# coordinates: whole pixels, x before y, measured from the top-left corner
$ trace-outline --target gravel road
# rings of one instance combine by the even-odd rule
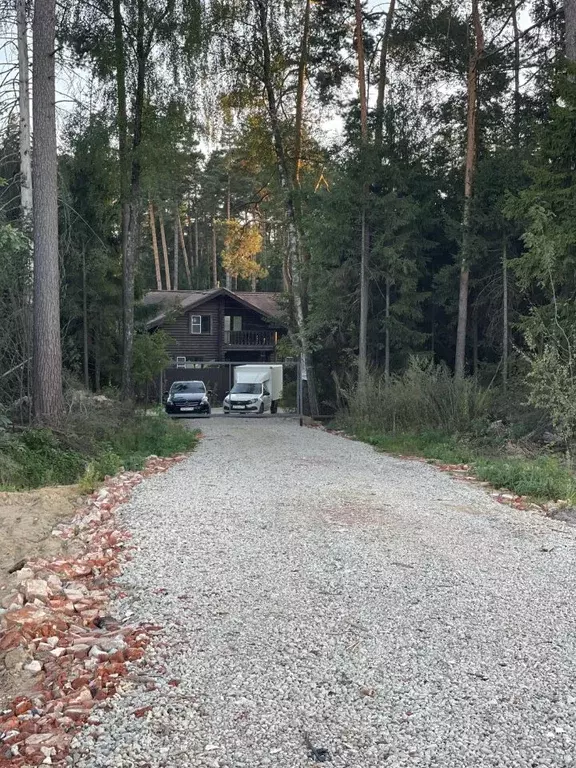
[[[122,580],[128,595],[114,607],[119,615],[164,626],[141,671],[149,680],[127,686],[95,725],[85,728],[69,761],[76,768],[185,768],[198,765],[207,768],[299,768],[313,763],[303,732],[314,748],[328,750],[334,767],[540,768],[576,765],[576,573],[574,529],[496,504],[480,489],[455,480],[429,466],[378,455],[370,447],[278,418],[216,418],[201,424],[207,436],[191,459],[140,486],[121,513],[138,546]],[[150,707],[141,718],[133,712]]]

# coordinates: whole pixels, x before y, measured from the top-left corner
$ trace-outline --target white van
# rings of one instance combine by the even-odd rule
[[[283,387],[283,368],[281,364],[256,364],[239,366],[234,369],[234,385],[225,398],[223,404],[225,414],[247,412],[262,414],[267,411],[273,414],[277,412],[279,403],[282,397]]]

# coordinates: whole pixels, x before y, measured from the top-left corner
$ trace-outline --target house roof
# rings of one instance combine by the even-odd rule
[[[142,303],[146,306],[157,306],[163,310],[147,323],[148,329],[160,324],[171,309],[178,307],[185,311],[199,306],[209,300],[221,296],[228,296],[251,309],[267,317],[278,319],[281,313],[278,301],[280,294],[269,292],[234,292],[221,287],[205,291],[151,291],[144,296]]]

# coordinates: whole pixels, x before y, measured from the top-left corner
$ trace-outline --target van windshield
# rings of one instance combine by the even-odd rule
[[[172,386],[170,391],[172,394],[177,393],[205,393],[205,386],[203,382],[197,381],[191,381],[187,382],[175,382]]]
[[[262,394],[262,383],[236,383],[233,387],[231,391],[232,394],[251,394],[258,395]]]

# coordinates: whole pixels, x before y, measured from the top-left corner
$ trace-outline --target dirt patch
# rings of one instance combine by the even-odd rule
[[[354,526],[364,527],[369,526],[384,526],[389,520],[391,511],[389,505],[381,504],[372,507],[370,503],[359,501],[351,502],[343,501],[339,506],[326,508],[321,510],[321,514],[325,522],[333,524],[355,527]]]
[[[50,559],[68,550],[69,543],[51,535],[56,525],[73,516],[78,502],[78,489],[74,486],[63,486],[27,492],[0,492],[0,604],[11,595],[20,579],[18,573],[10,574],[9,570],[22,561],[39,558]],[[33,684],[33,679],[24,674],[18,669],[24,659],[14,658],[24,651],[17,650],[10,653],[0,652],[0,708],[17,693],[27,693]]]
[[[62,551],[63,542],[50,534],[57,524],[67,518],[72,518],[79,495],[76,486],[61,486],[63,487],[46,488],[28,492],[0,492],[0,529],[2,533],[0,540],[0,588],[9,576],[8,570],[21,560],[27,560],[38,557],[47,558],[54,556]]]

